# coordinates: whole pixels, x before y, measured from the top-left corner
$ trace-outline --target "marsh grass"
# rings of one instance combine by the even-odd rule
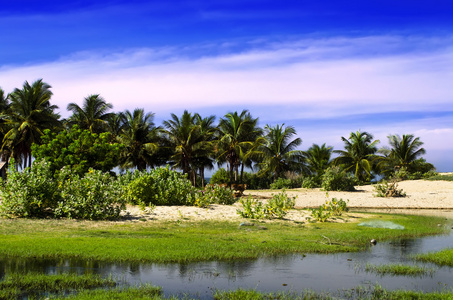
[[[112,287],[116,286],[116,282],[110,278],[102,278],[97,275],[83,274],[85,275],[70,274],[64,273],[66,274],[49,275],[37,273],[15,273],[11,274],[7,274],[0,283],[0,299],[19,299],[24,295],[38,295],[44,293],[54,293],[66,291],[85,289],[90,289],[102,287]]]
[[[329,293],[327,292],[316,292],[309,290],[300,293],[288,292],[265,293],[254,290],[244,290],[240,289],[233,291],[216,291],[214,295],[214,300],[271,300],[275,299],[282,300],[311,300],[362,299],[376,300],[380,299],[390,300],[427,299],[429,300],[434,299],[443,300],[452,299],[453,295],[453,291],[446,291],[425,293],[420,291],[408,291],[404,290],[388,291],[377,285],[370,287],[359,286],[352,289]]]
[[[367,263],[365,267],[365,271],[377,274],[382,276],[386,275],[399,276],[414,276],[412,277],[422,276],[426,275],[431,276],[433,275],[435,271],[433,268],[429,268],[420,266],[412,265],[395,264],[383,265],[375,265]]]
[[[428,253],[424,254],[421,254],[414,256],[414,260],[415,259],[419,261],[428,262],[434,263],[440,266],[448,266],[453,267],[453,248],[449,248],[451,249],[447,249],[437,252]]]
[[[263,223],[268,230],[261,230],[259,226],[242,227],[236,222],[203,221],[197,222],[188,221],[172,222],[125,222],[54,220],[0,219],[0,254],[4,257],[47,259],[80,259],[110,262],[181,262],[239,259],[253,259],[265,255],[271,255],[295,253],[328,253],[358,251],[366,248],[371,238],[381,241],[391,239],[416,237],[443,233],[444,227],[436,224],[447,222],[443,219],[430,217],[376,214],[364,214],[362,219],[359,214],[355,221],[344,223],[305,224],[282,221]],[[406,230],[391,230],[383,228],[371,228],[356,225],[363,219],[370,220],[370,215],[377,219],[391,221],[404,226]],[[255,221],[256,225],[261,225],[260,221]],[[326,236],[330,242],[326,244]]]
[[[80,291],[76,293],[69,295],[59,296],[59,295],[50,297],[50,299],[55,299],[82,300],[93,300],[116,299],[134,299],[138,300],[145,299],[154,299],[158,300],[163,299],[169,299],[174,300],[179,299],[175,297],[171,297],[167,298],[162,296],[162,291],[160,287],[153,286],[148,284],[146,284],[136,287],[118,288],[107,290],[103,289],[91,290]]]

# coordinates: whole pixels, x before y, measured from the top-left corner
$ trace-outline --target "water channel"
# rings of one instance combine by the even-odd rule
[[[162,287],[165,295],[174,295],[187,293],[201,299],[212,299],[212,290],[256,289],[265,292],[288,291],[296,292],[306,290],[337,292],[339,290],[350,289],[360,286],[374,286],[377,282],[384,288],[390,290],[398,289],[419,290],[427,292],[453,288],[453,268],[417,263],[410,259],[410,255],[453,247],[453,236],[451,232],[446,235],[402,240],[377,244],[366,251],[355,253],[344,253],[329,255],[308,254],[304,255],[289,255],[273,257],[266,257],[255,260],[216,262],[207,262],[183,264],[113,264],[89,261],[65,260],[0,260],[0,281],[5,273],[26,270],[51,274],[66,272],[99,274],[103,276],[116,275],[130,284],[149,283]],[[367,263],[376,265],[398,263],[422,265],[435,270],[434,274],[420,277],[392,276],[381,276],[367,272],[363,269]]]

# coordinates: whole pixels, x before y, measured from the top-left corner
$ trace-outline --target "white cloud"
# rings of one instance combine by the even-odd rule
[[[119,109],[134,106],[145,106],[156,111],[191,107],[195,108],[213,104],[220,105],[240,104],[259,105],[287,104],[311,106],[311,117],[322,114],[326,116],[342,115],[352,109],[362,113],[387,111],[438,109],[452,102],[450,84],[453,80],[453,52],[446,47],[438,51],[380,55],[374,56],[368,53],[362,53],[354,47],[361,47],[369,52],[371,46],[389,48],[385,43],[408,42],[403,39],[384,37],[353,39],[309,40],[279,45],[273,44],[260,50],[254,49],[241,53],[192,58],[186,53],[179,54],[177,49],[139,49],[105,55],[89,53],[82,53],[44,64],[18,67],[3,67],[0,71],[0,81],[6,91],[21,85],[24,80],[32,81],[42,77],[54,87],[54,99],[63,109],[69,101],[80,101],[88,94],[99,93]]]

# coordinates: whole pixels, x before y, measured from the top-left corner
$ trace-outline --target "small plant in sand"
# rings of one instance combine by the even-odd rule
[[[341,216],[345,212],[349,211],[349,208],[347,207],[347,203],[349,200],[344,201],[343,199],[332,198],[330,201],[326,199],[326,203],[317,208],[311,210],[311,217],[316,221],[321,222],[325,222],[332,216]],[[329,197],[328,193],[326,193],[326,197]]]
[[[290,197],[283,191],[275,195],[265,204],[260,201],[256,199],[252,199],[250,196],[244,200],[244,198],[240,200],[244,210],[237,210],[237,212],[240,216],[245,218],[260,219],[266,218],[267,219],[274,219],[272,218],[282,219],[287,215],[288,210],[294,208],[295,202],[296,197]]]
[[[397,179],[393,179],[391,182],[384,181],[381,183],[374,186],[375,192],[376,192],[375,196],[380,197],[404,197],[407,195],[406,194],[402,189],[398,189]]]

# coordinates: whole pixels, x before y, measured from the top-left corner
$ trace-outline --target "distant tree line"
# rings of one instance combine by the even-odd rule
[[[314,144],[305,151],[297,150],[303,141],[297,137],[295,128],[285,124],[258,126],[258,118],[254,118],[248,110],[229,112],[217,121],[215,116],[205,116],[185,110],[180,117],[174,114],[159,127],[154,122],[154,114],[141,108],[115,113],[111,104],[97,94],[86,97],[81,107],[75,103],[68,104],[67,109],[73,115],[63,120],[56,111],[57,106],[51,104],[51,86],[40,79],[31,84],[27,82],[7,95],[0,88],[0,120],[1,160],[7,163],[11,157],[18,166],[31,167],[32,158],[49,161],[56,170],[69,165],[76,172],[82,174],[93,168],[107,172],[118,166],[122,170],[134,169],[143,170],[167,164],[187,175],[193,185],[204,185],[205,170],[225,165],[229,183],[244,182],[245,169],[251,169],[257,177],[266,178],[271,182],[295,177],[308,178],[319,185],[320,179],[329,168],[335,167],[351,175],[359,182],[365,183],[377,176],[391,177],[397,174],[422,174],[434,170],[433,165],[426,162],[421,156],[426,153],[419,138],[410,134],[388,135],[389,147],[378,148],[379,140],[375,140],[372,134],[360,131],[352,132],[348,138],[342,137],[344,149],[335,151],[331,146]]]

